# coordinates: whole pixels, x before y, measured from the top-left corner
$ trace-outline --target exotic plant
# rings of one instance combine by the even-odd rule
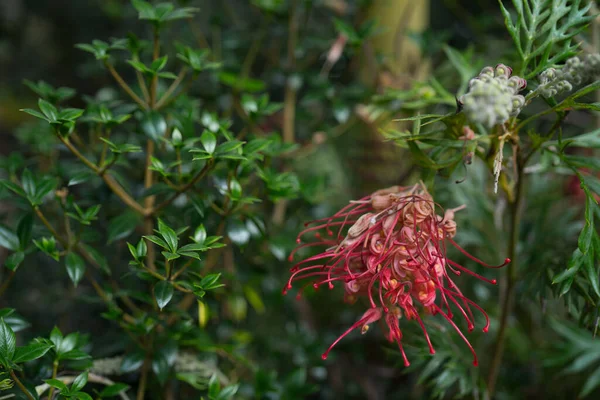
[[[343,337],[359,327],[364,334],[369,329],[369,325],[383,318],[387,326],[389,340],[397,342],[406,366],[410,365],[402,345],[402,332],[399,326],[399,318],[415,319],[422,328],[431,354],[435,352],[420,314],[441,314],[460,335],[474,354],[473,364],[478,365],[477,357],[468,340],[453,321],[452,304],[466,320],[469,332],[474,329],[474,318],[470,305],[485,315],[486,323],[482,331],[487,332],[490,324],[488,316],[481,307],[466,297],[452,280],[451,275],[459,275],[463,272],[495,285],[496,279],[490,281],[446,257],[446,241],[469,258],[486,267],[498,268],[510,263],[509,258],[500,267],[491,267],[466,252],[453,239],[457,232],[457,225],[453,214],[465,206],[447,210],[441,215],[436,214],[436,204],[422,183],[411,187],[396,187],[380,190],[365,198],[355,201],[332,216],[315,222],[298,236],[299,243],[304,235],[314,234],[319,241],[300,245],[297,249],[316,246],[328,246],[326,251],[295,264],[284,294],[292,287],[292,281],[316,277],[312,286],[316,289],[325,284],[332,290],[338,281],[345,289],[345,301],[352,303],[362,296],[366,296],[370,306],[363,316],[336,340],[322,356],[325,360],[329,352]]]

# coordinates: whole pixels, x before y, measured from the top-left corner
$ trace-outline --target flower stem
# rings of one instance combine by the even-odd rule
[[[515,155],[515,162],[517,166],[516,184],[513,199],[510,203],[510,228],[508,248],[508,257],[511,261],[506,271],[506,284],[504,284],[501,309],[500,325],[496,340],[487,382],[487,398],[493,398],[494,393],[499,371],[503,356],[505,343],[508,320],[514,301],[514,288],[517,277],[518,256],[517,251],[520,227],[520,210],[523,194],[524,164],[519,146],[517,147]]]

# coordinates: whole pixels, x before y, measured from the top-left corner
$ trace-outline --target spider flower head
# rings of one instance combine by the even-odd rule
[[[461,210],[463,206],[437,214],[438,207],[422,183],[411,187],[396,186],[378,191],[357,201],[352,202],[330,217],[309,223],[297,238],[298,246],[288,258],[293,261],[295,253],[302,248],[323,247],[323,252],[297,262],[291,269],[291,276],[283,291],[285,295],[297,281],[307,281],[299,290],[297,296],[301,296],[304,289],[309,286],[317,289],[324,285],[331,289],[337,285],[344,288],[344,301],[352,303],[363,297],[370,305],[369,309],[324,352],[321,358],[326,359],[332,348],[349,333],[359,328],[365,334],[372,323],[382,319],[387,327],[387,337],[390,342],[396,342],[403,356],[405,365],[409,365],[402,343],[401,319],[414,320],[422,329],[431,354],[435,353],[422,318],[428,314],[440,314],[458,333],[467,344],[474,356],[474,365],[477,365],[477,357],[471,345],[454,321],[453,307],[466,321],[469,332],[474,329],[473,309],[482,313],[487,321],[482,331],[487,332],[490,320],[482,308],[464,295],[450,277],[465,273],[492,284],[496,283],[449,259],[446,255],[446,247],[449,243],[471,260],[485,267],[498,268],[510,263],[509,258],[500,266],[491,266],[466,252],[453,239],[457,232],[457,225],[454,219],[455,212]]]

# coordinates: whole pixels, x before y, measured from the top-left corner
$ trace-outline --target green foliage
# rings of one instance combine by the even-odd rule
[[[512,0],[517,17],[513,19],[501,0],[500,5],[505,21],[506,26],[514,42],[522,62],[520,69],[521,73],[528,79],[536,76],[549,66],[559,63],[577,54],[578,45],[573,40],[576,35],[582,31],[593,18],[589,13],[591,2],[579,0],[572,1],[566,0]]]

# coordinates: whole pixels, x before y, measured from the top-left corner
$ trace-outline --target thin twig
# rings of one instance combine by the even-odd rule
[[[176,190],[176,192],[169,198],[161,203],[157,205],[147,212],[147,215],[151,216],[156,214],[158,212],[172,203],[178,196],[187,191],[203,178],[206,174],[212,167],[214,163],[212,160],[209,160],[198,174],[193,178],[185,185]]]
[[[169,87],[157,103],[155,104],[154,109],[158,110],[158,109],[162,108],[170,97],[175,91],[183,80],[187,74],[187,68],[183,67],[177,77]]]
[[[144,400],[148,374],[151,362],[151,358],[149,353],[144,360],[142,367],[140,380],[136,399],[139,400]]]
[[[148,139],[146,146],[146,156],[144,180],[144,189],[149,190],[153,184],[153,172],[150,168],[155,146],[153,139]],[[145,217],[143,230],[145,235],[151,235],[154,228],[154,222],[149,211],[153,209],[155,198],[155,196],[147,196],[144,201],[144,213]],[[150,269],[154,271],[156,270],[155,262],[156,252],[153,243],[149,243],[148,246],[146,260]],[[154,110],[156,103],[156,96],[158,80],[158,76],[155,75],[152,80],[150,88],[150,108]],[[155,28],[153,46],[153,61],[158,60],[160,53],[160,39],[158,31]]]
[[[79,151],[68,139],[60,135],[57,135],[60,140],[67,148],[74,155],[85,165],[94,172],[99,175],[116,196],[120,198],[124,203],[140,214],[144,215],[144,210],[142,206],[130,196],[116,180],[106,173],[104,169],[99,168],[82,154]]]
[[[123,79],[111,64],[105,61],[105,66],[119,85],[142,109],[146,110],[149,108],[148,103],[144,102],[131,88]]]
[[[12,378],[15,382],[19,388],[26,396],[29,400],[35,400],[34,398],[29,391],[18,378],[16,374],[11,369],[10,374]]]

